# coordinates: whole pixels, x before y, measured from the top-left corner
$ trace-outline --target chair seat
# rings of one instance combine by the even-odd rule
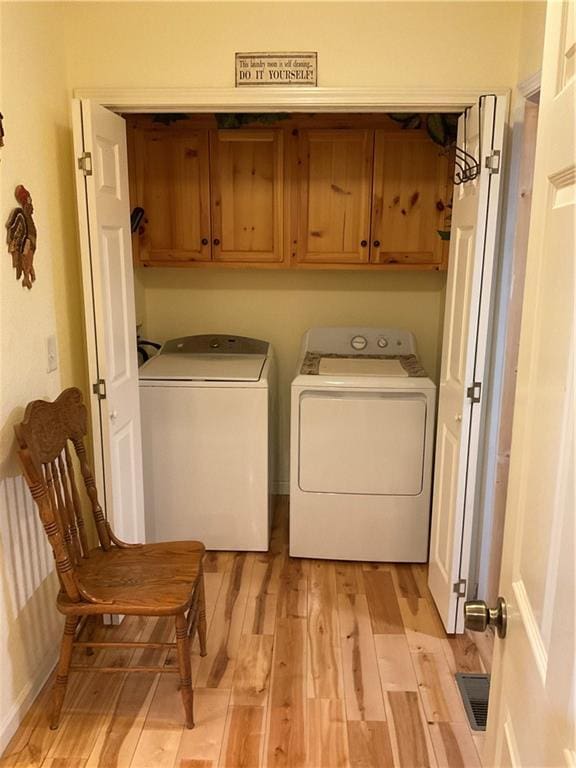
[[[75,570],[81,586],[96,602],[72,602],[63,591],[58,595],[57,606],[62,613],[78,615],[111,613],[115,614],[159,616],[180,614],[190,607],[198,578],[205,549],[203,543],[196,541],[182,541],[149,544],[134,548],[113,548],[105,552],[100,547],[90,550],[89,557]]]

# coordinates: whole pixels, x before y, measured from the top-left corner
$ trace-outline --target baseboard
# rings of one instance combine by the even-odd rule
[[[272,493],[275,495],[289,495],[289,481],[279,481],[272,484]]]
[[[57,662],[58,654],[55,652],[49,654],[45,659],[34,678],[24,687],[16,699],[9,711],[0,724],[0,755],[2,755],[8,744],[52,672]]]

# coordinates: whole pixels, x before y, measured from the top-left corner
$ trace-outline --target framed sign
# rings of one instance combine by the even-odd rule
[[[268,86],[317,86],[317,52],[307,52],[305,53],[236,53],[235,60],[236,86],[253,86],[257,85]]]

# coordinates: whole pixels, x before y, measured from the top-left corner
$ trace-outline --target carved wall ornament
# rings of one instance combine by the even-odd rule
[[[13,209],[9,216],[6,226],[8,250],[12,257],[12,263],[16,271],[16,277],[18,281],[22,276],[22,285],[30,289],[36,278],[33,263],[33,259],[36,248],[37,235],[36,228],[32,216],[34,210],[30,193],[23,185],[18,185],[15,190],[15,197],[20,207]]]

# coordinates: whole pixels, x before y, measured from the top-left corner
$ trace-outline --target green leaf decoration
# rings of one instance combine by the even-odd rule
[[[422,123],[422,119],[420,115],[416,115],[408,121],[403,127],[407,129],[417,129],[421,127]]]
[[[441,146],[446,146],[446,132],[442,114],[434,113],[427,116],[426,123],[427,131],[431,139]]]
[[[449,129],[453,129],[457,130],[458,124],[459,119],[460,115],[452,113],[442,113],[442,115],[444,122]]]
[[[394,121],[402,124],[410,122],[414,118],[419,116],[413,113],[388,113],[388,117],[389,117]]]
[[[180,113],[162,113],[153,115],[152,122],[162,124],[168,126],[175,122],[187,119],[188,115]]]
[[[449,241],[451,233],[450,230],[437,230],[437,233],[443,241]]]
[[[216,113],[215,117],[218,129],[238,129],[245,125],[257,123],[265,125],[273,124],[278,121],[287,119],[291,116],[286,113]]]
[[[445,148],[453,146],[456,143],[458,122],[459,115],[450,113],[432,113],[424,115],[412,113],[388,113],[388,117],[399,124],[405,129],[419,129],[424,125],[430,138],[439,145]]]

